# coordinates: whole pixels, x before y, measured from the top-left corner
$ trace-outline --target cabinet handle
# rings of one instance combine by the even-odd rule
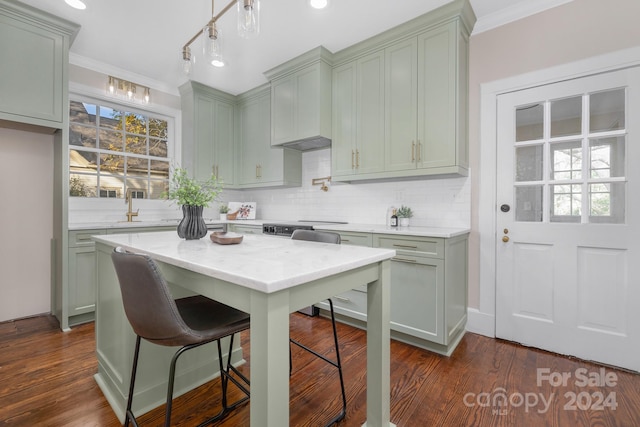
[[[359,151],[360,150],[356,149],[356,169],[359,169]]]
[[[392,260],[395,261],[407,263],[417,263],[417,260],[412,259],[408,259],[404,258],[393,257]]]
[[[259,177],[262,178],[262,168],[261,164],[258,165],[259,169]]]
[[[415,141],[412,140],[411,157],[412,157],[411,160],[413,163],[415,160]]]
[[[345,302],[350,302],[352,301],[348,298],[336,295],[332,297],[334,299]]]
[[[355,154],[353,149],[352,152],[351,159],[352,169],[355,169],[354,162],[354,156]]]
[[[348,242],[351,240],[342,238],[341,241],[342,242]]]
[[[417,152],[418,162],[421,162],[421,143],[419,139],[418,141],[417,148]]]
[[[407,245],[397,244],[393,244],[394,247],[407,248],[413,249],[417,249],[419,247],[412,245]]]

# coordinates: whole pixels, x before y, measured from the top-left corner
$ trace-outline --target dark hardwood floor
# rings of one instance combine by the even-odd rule
[[[394,341],[391,345],[391,420],[400,427],[445,426],[640,426],[640,376],[635,374],[468,333],[451,357],[444,357]],[[67,333],[59,332],[56,320],[48,315],[0,324],[0,426],[118,426],[119,422],[93,379],[97,368],[93,324],[82,325]],[[319,426],[339,409],[337,374],[334,368],[294,347],[294,370],[291,379],[291,426]],[[366,418],[365,335],[363,331],[340,324],[339,330],[348,397],[348,415],[341,427],[360,427]],[[173,425],[192,426],[218,410],[219,389],[217,379],[175,400]],[[292,318],[291,336],[301,340],[313,336],[312,342],[321,348],[331,348],[329,320],[294,314]],[[221,426],[249,426],[249,406],[245,405],[217,424]],[[142,426],[159,426],[163,423],[164,409],[160,407],[138,418]],[[250,366],[250,344],[246,333],[241,336],[249,364],[241,368],[248,373]],[[240,396],[235,390],[231,396]]]

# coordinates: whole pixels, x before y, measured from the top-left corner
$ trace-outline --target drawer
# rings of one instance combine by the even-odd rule
[[[438,238],[411,237],[409,236],[405,237],[381,235],[376,235],[374,241],[374,246],[376,247],[392,249],[396,250],[398,254],[405,253],[410,253],[416,256],[424,256],[440,258],[444,258],[444,239]]]
[[[366,285],[363,285],[357,288],[332,297],[332,299],[334,306],[334,310],[338,313],[357,318],[362,320],[366,320],[367,306],[367,300]],[[329,310],[329,303],[324,299],[322,302],[314,304],[324,309]]]
[[[370,233],[345,232],[341,231],[336,231],[326,230],[340,234],[341,238],[341,244],[361,246],[368,247],[372,247],[372,234]]]
[[[76,247],[93,246],[95,243],[91,238],[92,235],[101,235],[106,234],[106,229],[93,229],[91,230],[78,230],[69,232],[69,247]]]

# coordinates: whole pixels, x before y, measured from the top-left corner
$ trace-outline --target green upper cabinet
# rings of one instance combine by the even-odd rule
[[[237,164],[238,176],[237,187],[242,188],[277,186],[301,186],[301,152],[296,150],[272,148],[270,140],[271,132],[271,87],[267,84],[238,96],[237,112],[238,122],[238,141]]]
[[[191,172],[196,179],[205,180],[209,178],[212,173],[227,186],[235,185],[234,156],[235,121],[234,119],[235,97],[191,80],[180,87],[183,118],[182,135],[182,166]]]
[[[417,108],[418,82],[417,59],[417,38],[411,39],[397,43],[385,49],[385,124],[385,170],[407,170],[416,168],[417,140]]]
[[[0,0],[0,106],[0,125],[13,126],[17,123],[57,129],[63,128],[67,116],[68,49],[80,27],[72,23],[16,1]]]
[[[467,73],[468,39],[475,17],[467,0],[456,0],[438,9],[339,52],[334,55],[333,90],[333,107],[332,174],[337,181],[455,174],[468,175],[467,106]]]
[[[303,150],[328,146],[331,138],[331,53],[323,47],[319,47],[264,73],[271,82],[271,146],[284,146]]]
[[[333,69],[333,130],[337,143],[332,144],[332,173],[334,177],[382,172],[384,168],[384,75],[384,52],[378,52],[356,59]]]

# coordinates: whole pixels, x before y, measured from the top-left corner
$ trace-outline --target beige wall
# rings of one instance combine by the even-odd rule
[[[480,182],[483,173],[495,173],[480,170],[480,89],[482,84],[595,56],[631,47],[640,46],[640,26],[637,21],[640,16],[640,0],[575,0],[564,5],[471,37],[470,46],[469,109],[469,135],[472,178],[471,187],[472,198],[470,255],[469,306],[478,308],[480,295],[479,284],[479,239],[478,202]]]
[[[53,186],[52,182],[53,170],[53,149],[54,139],[51,135],[0,128],[0,197],[2,201],[0,209],[0,223],[2,227],[2,244],[0,248],[0,321],[25,317],[51,311],[51,280],[50,243],[53,233]]]

